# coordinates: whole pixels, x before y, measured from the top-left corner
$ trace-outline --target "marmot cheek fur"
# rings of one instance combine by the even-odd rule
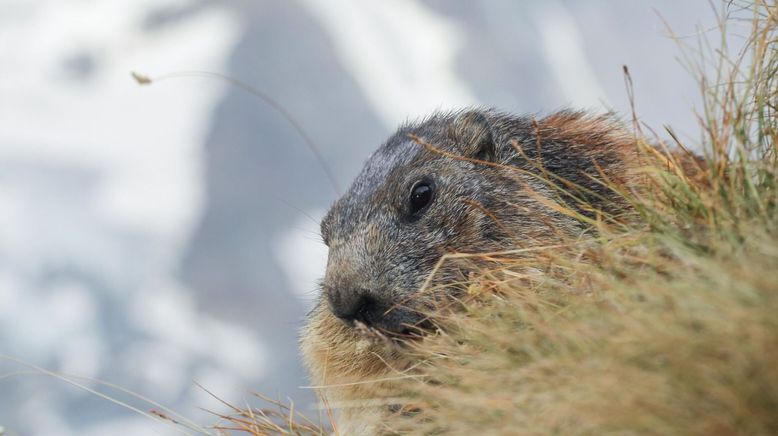
[[[564,201],[571,207],[580,207],[583,214],[593,213],[584,203],[616,215],[626,208],[622,199],[603,182],[629,187],[639,157],[632,136],[610,115],[593,116],[583,112],[561,111],[538,120],[487,110],[474,109],[456,112],[437,113],[420,122],[403,125],[369,159],[347,193],[337,200],[321,223],[321,234],[330,251],[320,299],[310,315],[302,336],[302,352],[315,384],[333,386],[325,392],[336,408],[370,398],[371,384],[352,383],[379,378],[392,366],[396,371],[408,365],[399,347],[383,347],[365,338],[365,332],[377,331],[391,337],[417,334],[430,327],[421,313],[457,290],[418,292],[442,254],[454,252],[484,252],[551,244],[559,239],[560,232],[581,233],[581,223],[549,207],[547,200]],[[454,270],[440,270],[435,279],[442,283],[460,278]],[[562,194],[543,179],[555,180],[571,189],[569,195]],[[340,421],[351,421],[351,425],[366,417],[360,408],[352,421],[346,408]]]

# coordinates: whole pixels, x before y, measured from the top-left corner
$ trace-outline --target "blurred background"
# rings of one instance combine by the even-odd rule
[[[0,424],[9,435],[176,434],[175,430],[24,364],[46,368],[147,411],[154,408],[95,381],[110,382],[162,403],[204,425],[218,422],[201,408],[223,413],[227,409],[194,383],[235,404],[255,403],[254,391],[307,408],[315,403],[297,353],[297,333],[317,292],[327,253],[318,236],[318,219],[359,170],[363,161],[401,122],[440,109],[482,104],[513,112],[540,114],[567,106],[630,113],[621,65],[628,65],[635,83],[635,101],[640,118],[656,128],[670,123],[683,138],[697,130],[692,112],[698,87],[675,59],[678,47],[668,36],[663,19],[681,36],[693,36],[698,26],[715,23],[708,1],[653,0],[638,2],[597,1],[302,0],[0,0],[0,355]],[[337,190],[298,133],[275,109],[244,90],[212,78],[182,77],[139,87],[130,76],[132,70],[155,77],[186,70],[222,73],[251,84],[281,104],[311,136],[336,177]]]

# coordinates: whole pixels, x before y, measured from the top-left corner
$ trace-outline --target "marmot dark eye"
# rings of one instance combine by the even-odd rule
[[[432,201],[433,188],[431,184],[425,181],[416,183],[411,190],[410,197],[410,215],[418,215]]]

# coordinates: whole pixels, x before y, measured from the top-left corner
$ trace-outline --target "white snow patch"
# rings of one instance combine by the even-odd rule
[[[311,304],[318,290],[318,283],[323,277],[326,269],[328,249],[319,236],[319,223],[325,212],[321,210],[312,210],[301,216],[291,225],[289,230],[278,237],[273,242],[274,253],[296,297],[306,304]]]
[[[345,67],[354,78],[387,127],[391,129],[409,117],[423,116],[437,109],[475,105],[478,101],[469,88],[454,72],[454,63],[462,43],[461,33],[454,23],[442,17],[420,2],[409,0],[377,1],[367,2],[360,0],[304,0],[302,3],[320,23],[328,34]]]
[[[98,378],[105,373],[124,374],[128,379],[106,380],[151,396],[178,402],[177,394],[191,388],[191,374],[197,370],[223,374],[225,385],[239,386],[263,373],[263,351],[256,335],[235,325],[206,316],[176,279],[176,267],[187,240],[200,216],[203,196],[201,152],[213,110],[224,90],[224,82],[181,79],[141,87],[130,78],[131,71],[155,75],[184,70],[222,71],[244,25],[238,16],[215,4],[158,27],[144,27],[149,12],[196,4],[195,0],[6,0],[0,10],[0,196],[0,353],[12,353],[22,360],[79,376]],[[63,388],[56,379],[18,378],[3,383],[39,383],[8,412],[34,427],[33,434],[155,434],[159,425],[147,418],[108,417],[98,427],[70,429],[63,404],[84,392]],[[116,316],[116,324],[128,323],[126,348],[111,356],[103,316]]]
[[[39,0],[17,8],[19,20],[7,20],[0,28],[0,40],[6,43],[0,51],[0,92],[3,102],[0,106],[0,159],[20,159],[71,164],[99,169],[106,176],[99,186],[96,207],[112,223],[181,237],[189,231],[200,209],[200,146],[209,124],[210,109],[223,90],[223,84],[215,81],[171,81],[141,88],[129,76],[135,69],[152,75],[188,69],[219,70],[236,39],[240,25],[232,15],[222,9],[214,8],[154,31],[144,30],[141,25],[149,10],[189,2],[149,0],[137,1],[111,0],[98,2]],[[89,64],[83,78],[73,78],[65,66],[71,59],[82,57]]]
[[[599,82],[593,69],[586,56],[581,34],[573,17],[567,7],[555,0],[549,0],[542,3],[538,2],[530,9],[544,48],[539,51],[544,54],[558,86],[573,107],[610,108],[606,94]]]

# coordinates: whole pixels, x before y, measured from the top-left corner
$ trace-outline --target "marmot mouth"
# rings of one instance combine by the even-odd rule
[[[434,331],[434,326],[432,322],[427,319],[425,319],[411,326],[405,326],[399,330],[391,330],[377,326],[373,326],[357,320],[352,323],[352,327],[362,336],[367,339],[374,340],[395,345],[400,345],[405,342],[415,342],[420,340]]]
[[[398,334],[400,336],[405,339],[416,340],[420,339],[435,331],[435,326],[429,318],[425,318],[412,326],[403,328]]]

